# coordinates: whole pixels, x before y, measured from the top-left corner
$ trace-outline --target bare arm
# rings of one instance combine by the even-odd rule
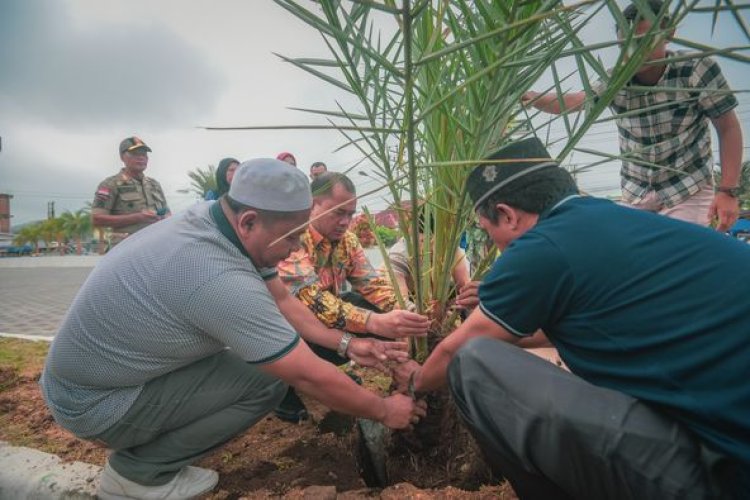
[[[404,428],[414,423],[417,418],[424,415],[424,407],[417,404],[410,397],[398,394],[385,398],[380,397],[358,385],[334,366],[318,358],[304,342],[300,342],[291,352],[274,362],[263,365],[261,369],[283,380],[301,391],[314,397],[333,410],[378,421],[392,428]]]
[[[268,288],[281,312],[287,320],[305,341],[336,351],[345,332],[330,328],[324,324],[298,299],[290,294],[279,277],[266,281]],[[351,340],[345,354],[360,365],[377,368],[385,371],[384,361],[389,360],[403,362],[408,356],[408,345],[404,342],[384,342],[373,339],[364,339],[356,338]]]
[[[422,392],[432,391],[445,386],[447,379],[447,368],[454,355],[469,340],[476,337],[491,337],[514,344],[518,343],[520,338],[510,333],[504,328],[486,316],[479,308],[475,308],[467,320],[441,342],[437,346],[428,358],[421,369],[417,370],[414,376],[414,386],[417,391]],[[399,389],[404,390],[411,373],[418,366],[412,362],[401,365],[394,370],[394,378]]]
[[[305,340],[329,349],[336,350],[343,332],[326,326],[301,302],[289,293],[279,277],[266,281],[268,288],[282,313],[292,326]]]
[[[521,99],[522,105],[530,105],[539,110],[552,114],[560,114],[565,111],[580,111],[586,99],[586,92],[568,92],[560,96],[556,93],[550,92],[543,94],[532,91],[525,92]]]
[[[92,222],[95,227],[107,227],[115,229],[135,224],[147,222],[156,222],[161,218],[153,210],[142,210],[142,211],[129,214],[115,215],[103,213],[92,212]]]
[[[739,187],[743,145],[742,130],[736,114],[733,109],[712,120],[718,135],[722,178],[721,183],[723,187]],[[737,199],[725,193],[717,192],[709,212],[709,218],[718,217],[717,229],[723,232],[728,230],[737,219],[739,212],[739,203]]]

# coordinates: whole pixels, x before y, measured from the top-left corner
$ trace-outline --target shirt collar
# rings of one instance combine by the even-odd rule
[[[539,220],[547,218],[558,208],[572,199],[581,198],[581,195],[577,193],[571,193],[561,199],[551,207],[543,211],[539,216]]]
[[[328,240],[323,236],[316,230],[312,224],[308,225],[308,230],[312,241],[313,247],[316,247]]]
[[[140,177],[131,176],[127,171],[126,167],[122,167],[120,171],[120,174],[122,178],[122,180],[127,181],[133,180],[138,182],[142,182],[145,180],[146,176],[142,173]]]
[[[221,233],[246,257],[252,261],[252,259],[240,241],[234,229],[228,220],[223,210],[219,201],[215,201],[211,206],[209,210],[211,216]]]

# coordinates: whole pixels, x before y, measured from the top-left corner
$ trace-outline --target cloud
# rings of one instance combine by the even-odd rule
[[[226,78],[201,51],[162,25],[145,20],[141,23],[125,25],[112,22],[93,24],[74,17],[66,9],[66,4],[55,0],[5,0],[0,3],[0,100],[5,122],[10,119],[42,123],[53,126],[95,129],[103,125],[167,126],[172,124],[193,125],[212,112],[227,83]]]

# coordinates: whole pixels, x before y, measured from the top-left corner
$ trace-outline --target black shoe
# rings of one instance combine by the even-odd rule
[[[304,404],[297,394],[293,387],[289,387],[286,395],[278,407],[274,410],[274,414],[283,421],[296,424],[309,418],[309,415]]]

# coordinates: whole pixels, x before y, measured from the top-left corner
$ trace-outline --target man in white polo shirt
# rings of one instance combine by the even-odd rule
[[[327,328],[280,283],[274,266],[296,248],[309,216],[312,197],[305,173],[273,158],[247,161],[238,169],[228,195],[216,202],[199,204],[185,212],[141,230],[113,249],[94,269],[76,297],[52,345],[40,383],[46,401],[56,421],[81,438],[100,441],[114,450],[103,472],[98,493],[101,498],[189,498],[211,491],[219,479],[216,472],[187,465],[257,422],[280,402],[289,383],[321,401],[332,409],[379,421],[392,428],[403,428],[418,420],[425,410],[405,395],[382,398],[364,389],[334,367],[313,354],[300,337],[338,351],[361,364],[380,367],[385,359],[403,359],[404,343],[349,338],[340,331]]]

